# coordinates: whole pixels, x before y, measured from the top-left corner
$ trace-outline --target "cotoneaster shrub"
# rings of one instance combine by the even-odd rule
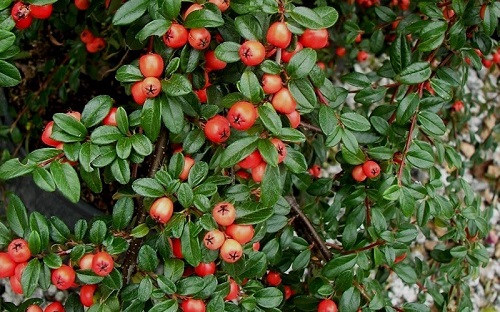
[[[6,220],[0,224],[0,277],[9,278],[13,290],[27,296],[20,306],[2,302],[4,311],[53,311],[259,311],[424,311],[471,310],[468,282],[489,259],[481,240],[488,232],[489,210],[462,176],[469,165],[459,154],[456,135],[470,116],[470,107],[480,104],[466,97],[464,87],[471,66],[478,70],[500,62],[496,42],[499,2],[461,1],[422,2],[396,1],[328,1],[218,0],[196,3],[173,0],[89,1],[32,1],[25,3],[0,1],[0,86],[14,86],[22,80],[13,62],[30,31],[51,27],[71,38],[64,62],[76,66],[74,74],[63,75],[62,83],[77,88],[81,65],[96,71],[116,54],[121,57],[116,66],[108,66],[129,96],[128,101],[116,101],[106,93],[91,98],[82,110],[51,115],[40,139],[47,146],[30,152],[24,159],[11,158],[0,165],[0,180],[31,174],[36,185],[49,192],[58,191],[75,203],[80,199],[82,187],[95,193],[106,192],[106,183],[116,186],[108,215],[67,225],[57,217],[27,212],[19,197],[9,193]],[[396,307],[391,303],[385,286],[391,273],[422,290],[417,300]],[[443,228],[438,244],[429,255],[419,257],[409,252],[419,233],[431,239],[433,227]],[[70,293],[65,302],[48,303],[29,298],[37,287],[47,289],[51,284]],[[340,171],[334,175],[321,169],[328,164],[337,164]],[[371,70],[359,73],[352,68],[356,62]],[[49,79],[45,89],[61,86]],[[497,143],[491,140],[484,150],[494,149]]]

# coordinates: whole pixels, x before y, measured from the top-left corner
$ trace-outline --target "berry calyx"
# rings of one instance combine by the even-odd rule
[[[203,240],[204,244],[206,248],[212,250],[216,250],[220,248],[224,242],[226,238],[224,233],[222,231],[215,229],[217,230],[212,230],[206,233]]]
[[[242,256],[243,254],[243,250],[241,244],[237,241],[233,239],[226,239],[220,249],[220,255],[223,260],[229,263],[234,263],[238,261]]]
[[[217,115],[207,121],[205,125],[204,131],[205,135],[211,142],[218,143],[223,143],[229,138],[230,134],[230,124],[228,120],[224,117],[219,115]]]
[[[255,107],[251,103],[244,101],[240,101],[232,105],[228,112],[227,117],[231,126],[232,127],[238,130],[247,130],[252,127],[255,122],[257,118],[257,113]]]
[[[102,251],[95,254],[92,261],[92,271],[96,274],[100,276],[106,276],[110,274],[114,267],[114,261],[110,254],[104,251]]]
[[[363,169],[364,174],[369,178],[372,179],[376,177],[380,174],[380,167],[375,161],[369,160],[364,163],[362,167]]]
[[[167,223],[170,219],[172,217],[173,211],[173,203],[171,199],[167,197],[163,197],[156,199],[151,206],[149,213],[152,219],[159,223],[163,225]]]
[[[161,82],[155,77],[146,77],[142,82],[142,91],[144,95],[148,98],[153,98],[157,96],[158,96],[161,91]]]
[[[211,35],[209,31],[205,28],[194,28],[196,29],[191,29],[189,32],[188,41],[191,46],[195,49],[200,50],[207,48],[210,43],[211,39]]]
[[[212,215],[215,220],[219,225],[226,226],[233,224],[236,218],[236,210],[233,204],[232,204],[228,202],[219,202],[214,208],[212,212]]]
[[[62,266],[52,272],[51,279],[52,282],[58,289],[63,290],[70,288],[73,284],[75,280],[76,276],[76,274],[73,268],[67,265],[62,265]]]
[[[266,54],[265,47],[258,41],[254,40],[250,40],[245,42],[240,46],[239,53],[240,58],[243,63],[248,66],[254,66],[258,65],[264,61]]]
[[[28,243],[26,240],[20,238],[13,240],[8,246],[8,252],[11,257],[15,262],[19,263],[27,261],[31,258],[31,252],[29,248]]]

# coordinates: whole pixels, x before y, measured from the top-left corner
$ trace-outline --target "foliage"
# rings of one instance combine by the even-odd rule
[[[65,263],[76,269],[76,285],[98,284],[91,311],[175,311],[188,298],[203,299],[208,311],[315,311],[320,301],[331,297],[342,311],[430,311],[429,301],[437,311],[472,309],[467,282],[489,259],[481,240],[487,233],[491,209],[482,209],[482,201],[463,177],[470,164],[460,157],[456,134],[470,115],[472,101],[466,101],[464,88],[470,67],[482,68],[481,55],[497,54],[496,39],[500,3],[458,0],[447,2],[412,2],[409,8],[393,3],[319,1],[315,4],[269,0],[233,0],[225,13],[216,5],[230,1],[211,1],[182,18],[191,3],[171,0],[92,1],[89,10],[80,13],[67,0],[54,3],[55,13],[48,21],[37,22],[29,32],[51,26],[75,38],[64,44],[69,46],[65,82],[77,86],[81,65],[95,69],[114,54],[124,55],[130,50],[156,52],[163,58],[160,95],[142,101],[116,102],[108,95],[98,95],[89,100],[78,119],[64,113],[54,114],[51,138],[63,144],[34,150],[23,159],[12,158],[0,165],[0,179],[7,180],[30,174],[39,187],[49,192],[58,191],[74,203],[80,199],[82,186],[96,193],[106,192],[105,184],[117,185],[110,214],[93,220],[81,220],[70,228],[57,217],[46,217],[36,212],[28,213],[17,195],[9,195],[6,222],[0,224],[0,246],[5,247],[17,236],[27,240],[33,256],[21,277],[22,291],[30,298],[36,286],[46,290],[51,284],[51,272]],[[243,244],[243,257],[234,263],[219,258],[219,250],[209,250],[203,242],[207,231],[227,228],[217,224],[212,214],[213,206],[225,200],[236,207],[236,224],[253,226],[252,241]],[[26,33],[16,31],[10,13],[11,1],[0,1],[0,85],[9,88],[22,80],[13,62]],[[206,126],[216,115],[224,116],[239,101],[249,101],[258,111],[257,121],[246,130],[232,130],[222,143],[213,143]],[[208,68],[207,54],[187,43],[180,48],[166,47],[163,37],[176,22],[190,29],[208,28],[212,37],[208,49],[227,64],[221,71]],[[300,126],[280,110],[277,95],[265,94],[262,84],[263,74],[281,75],[301,117]],[[417,301],[396,307],[391,303],[385,286],[390,274],[422,289]],[[84,14],[92,28],[101,25],[108,47],[86,59],[85,45],[76,39],[84,28],[81,18]],[[115,268],[105,277],[81,268],[79,260],[86,254],[102,249],[114,257]],[[145,78],[136,58],[116,68],[115,77],[129,95]],[[410,249],[419,234],[432,237],[431,227],[441,227],[444,233],[427,260],[411,254]],[[284,20],[293,35],[289,48],[276,48],[267,43],[269,25]],[[285,62],[282,57],[307,40],[305,30],[328,29],[329,47],[304,47]],[[246,66],[240,47],[246,41],[264,42],[266,59],[257,66]],[[163,225],[148,213],[153,202],[163,196],[173,200],[173,216]],[[352,70],[362,51],[384,60],[374,71],[362,72]],[[242,169],[240,163],[257,149],[265,167],[260,174]],[[371,159],[380,166],[373,178],[364,177],[357,183],[351,172]],[[192,267],[216,261],[216,275],[193,276]],[[342,170],[335,175],[307,170],[326,163],[337,163]],[[73,292],[64,303],[67,311],[83,311],[82,303]],[[232,278],[241,288],[238,299],[226,300]],[[267,271],[279,272],[283,282],[273,286],[266,278]],[[32,300],[18,307],[2,302],[2,310],[23,312]],[[482,149],[496,148],[492,129]],[[458,100],[465,100],[465,109],[451,109]],[[107,121],[113,106],[115,123]],[[174,249],[179,241],[183,259]],[[54,1],[36,0],[31,3],[44,4]],[[195,161],[188,167],[187,156]],[[338,48],[346,48],[345,57]]]

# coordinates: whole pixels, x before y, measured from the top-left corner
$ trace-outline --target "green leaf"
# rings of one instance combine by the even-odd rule
[[[194,187],[198,185],[207,177],[209,168],[208,169],[208,164],[204,162],[198,161],[191,168],[188,177],[188,182],[190,186]]]
[[[484,31],[487,36],[492,36],[496,29],[498,25],[498,17],[499,19],[498,6],[497,8],[497,12],[495,12],[495,7],[493,3],[487,4],[484,13],[484,18],[482,22],[483,27]]]
[[[23,291],[23,294],[29,298],[33,293],[37,287],[41,269],[40,261],[36,257],[35,259],[30,260],[24,270],[21,277],[21,283]]]
[[[261,186],[261,194],[260,203],[264,205],[264,207],[269,207],[274,205],[279,199],[281,195],[282,189],[281,179],[280,174],[279,168],[267,165],[265,171]]]
[[[142,74],[137,66],[129,65],[122,65],[117,71],[115,77],[115,79],[119,81],[120,82],[133,82],[142,81],[144,78]]]
[[[316,51],[310,48],[305,48],[295,53],[289,62],[287,66],[287,74],[291,79],[295,79],[307,77],[315,65],[317,60],[317,55]]]
[[[22,164],[17,158],[13,158],[13,159],[8,160],[1,165],[0,168],[0,179],[2,180],[6,180],[15,178],[29,173],[33,171],[36,167],[34,166]]]
[[[248,15],[244,15],[236,17],[234,21],[235,27],[239,34],[244,38],[248,40],[257,40],[257,41],[261,40],[263,36],[263,32],[262,28],[261,23],[257,18],[250,14],[246,14]]]
[[[198,265],[201,260],[201,254],[200,243],[196,235],[197,231],[197,226],[190,221],[184,225],[184,229],[181,236],[181,240],[182,254],[184,255],[185,259],[188,263],[194,267]]]
[[[43,190],[48,192],[52,192],[55,191],[56,187],[55,183],[52,176],[49,172],[49,171],[44,168],[39,167],[34,170],[32,174],[34,183]]]
[[[400,102],[396,111],[396,122],[401,125],[407,123],[410,119],[416,112],[418,108],[420,101],[419,97],[417,93],[412,93],[408,95]]]
[[[119,8],[116,12],[113,17],[112,24],[116,26],[121,25],[125,25],[130,24],[141,17],[146,11],[149,5],[149,1],[137,0],[130,0],[123,4]]]
[[[383,22],[388,23],[389,23],[395,20],[397,16],[395,12],[394,14],[394,11],[387,7],[383,6],[375,6],[375,12],[376,14]]]
[[[256,149],[257,145],[258,136],[252,136],[240,139],[230,144],[222,153],[220,160],[220,167],[225,168],[231,167],[237,163],[242,160],[250,154]]]
[[[387,200],[392,201],[398,200],[401,194],[401,191],[399,186],[397,185],[392,185],[383,192],[383,198]]]
[[[70,231],[66,224],[60,219],[56,216],[52,216],[50,219],[50,235],[53,241],[60,244],[64,243],[68,240],[70,235]]]
[[[0,29],[0,53],[5,51],[9,48],[14,44],[16,38],[14,34],[12,32]]]
[[[162,88],[168,96],[174,96],[172,97],[180,96],[188,94],[192,91],[193,87],[191,83],[184,75],[180,74],[174,73],[169,79],[161,81]]]
[[[414,268],[407,264],[401,263],[397,264],[399,265],[394,266],[394,271],[398,276],[400,278],[406,283],[409,284],[414,284],[417,282],[418,278]]]
[[[361,300],[360,295],[359,289],[352,287],[351,286],[348,290],[343,293],[339,303],[339,310],[343,312],[357,312],[360,305]]]
[[[265,128],[272,132],[273,134],[277,134],[281,133],[282,125],[281,119],[273,107],[269,103],[265,103],[265,104],[258,107],[258,116]]]
[[[239,50],[241,46],[241,45],[235,42],[233,42],[228,41],[220,44],[216,47],[215,52],[216,57],[220,60],[229,63],[240,61]]]
[[[107,227],[105,222],[101,220],[98,220],[94,221],[90,229],[89,233],[89,237],[92,243],[98,245],[102,243],[107,233]]]
[[[357,254],[346,255],[337,257],[329,261],[323,268],[322,273],[326,278],[332,279],[344,272],[353,268],[357,261]]]
[[[221,15],[220,11],[214,11],[207,9],[200,9],[202,10],[197,10],[190,13],[186,18],[184,23],[184,27],[189,28],[217,27],[224,25],[224,21]]]
[[[141,113],[141,125],[147,137],[153,142],[158,138],[160,132],[161,124],[161,105],[159,97],[152,100],[148,99],[143,106]]]
[[[53,117],[55,124],[59,126],[63,131],[74,136],[81,138],[85,138],[87,134],[87,130],[85,126],[79,121],[73,117],[68,115],[64,113],[56,113]]]
[[[434,166],[434,160],[433,156],[426,151],[416,148],[411,148],[406,157],[406,160],[412,165],[418,168],[426,169],[431,167]]]
[[[99,145],[104,145],[116,142],[117,141],[124,136],[123,135],[116,126],[110,126],[104,125],[106,126],[101,126],[95,129],[91,134],[90,138],[92,143]]]
[[[99,147],[97,145],[93,144],[90,142],[86,142],[81,145],[81,146],[78,159],[80,164],[83,168],[84,170],[88,172],[92,172],[94,169],[91,165],[92,162],[99,157],[100,151]]]
[[[28,218],[26,209],[21,199],[14,194],[10,194],[8,197],[7,216],[7,221],[10,228],[18,237],[24,237],[24,234],[28,228]]]
[[[420,41],[418,45],[418,49],[423,52],[431,51],[438,48],[443,42],[445,38],[445,33],[448,27],[448,23],[444,21],[432,21],[422,28],[420,32]]]
[[[179,201],[179,202],[184,208],[188,208],[192,205],[194,197],[193,192],[190,186],[186,183],[182,183],[179,187],[177,191],[177,197]]]
[[[323,7],[318,7],[313,10],[306,7],[295,7],[290,13],[290,17],[295,21],[302,26],[306,28],[313,29],[317,29],[328,28],[334,25],[338,18],[338,12],[334,8],[330,7],[322,6]]]
[[[348,128],[352,130],[361,132],[365,131],[369,131],[371,127],[370,122],[363,116],[359,114],[355,113],[345,113],[340,116],[340,119],[343,125]]]
[[[370,105],[383,99],[385,96],[387,89],[388,88],[382,87],[373,88],[371,87],[367,87],[358,92],[354,97],[354,100],[364,105]]]
[[[162,107],[162,116],[163,122],[167,128],[173,133],[178,134],[176,133],[181,133],[184,128],[185,123],[184,118],[184,114],[181,103],[174,98],[169,98],[165,101],[161,101]]]
[[[310,249],[306,249],[297,255],[293,261],[292,266],[292,270],[294,271],[303,269],[307,267],[310,261],[311,255],[311,251]]]
[[[132,198],[126,197],[121,197],[114,205],[112,213],[112,217],[113,227],[118,230],[122,230],[128,226],[133,216],[134,210],[134,203]]]
[[[430,111],[421,111],[418,115],[418,120],[423,131],[431,135],[438,136],[442,135],[446,132],[446,127],[442,119],[436,114]]]
[[[253,294],[255,298],[258,305],[265,308],[274,308],[280,305],[283,300],[283,293],[278,289],[274,287],[268,287],[259,290]]]
[[[274,213],[272,207],[265,207],[259,203],[251,202],[247,202],[237,206],[237,220],[236,220],[238,224],[255,224],[263,222],[269,219]]]
[[[78,202],[80,198],[80,182],[77,174],[74,168],[70,164],[66,163],[52,162],[50,167],[50,171],[54,179],[55,184],[64,196],[74,203]]]
[[[122,133],[126,135],[129,133],[129,122],[127,114],[124,108],[122,107],[118,107],[117,111],[116,109],[115,115],[117,126],[121,133]]]
[[[287,155],[283,161],[287,168],[292,172],[297,174],[300,173],[304,173],[307,169],[307,163],[304,154],[289,147],[287,147]]]
[[[169,22],[163,19],[159,19],[151,21],[147,24],[136,34],[135,38],[142,42],[143,41],[145,41],[148,37],[153,36],[161,36],[166,33],[169,28],[171,24],[171,22]]]
[[[356,87],[365,88],[371,86],[371,82],[369,78],[365,74],[357,72],[351,72],[341,77],[342,81]]]
[[[411,62],[411,51],[410,46],[407,39],[403,33],[399,34],[391,45],[389,50],[390,56],[390,62],[395,73],[397,74],[407,67]]]
[[[19,70],[13,65],[3,60],[0,60],[0,87],[11,87],[15,86],[20,83],[21,79],[21,76]]]
[[[152,312],[174,312],[178,311],[178,304],[176,300],[170,299],[169,300],[163,301],[160,302],[154,305],[149,311]]]
[[[146,156],[150,155],[153,151],[153,146],[151,142],[145,135],[139,133],[135,133],[131,138],[132,147],[136,153],[142,156]]]
[[[259,67],[264,73],[276,75],[280,73],[281,71],[282,70],[280,65],[274,61],[270,60],[266,60],[262,62]]]
[[[188,135],[185,138],[183,144],[184,151],[189,154],[191,154],[195,153],[202,147],[205,142],[206,137],[205,136],[204,132],[200,129],[195,129],[190,131]]]
[[[92,172],[88,172],[81,168],[80,172],[80,176],[90,190],[95,193],[99,193],[102,192],[102,182],[99,169],[93,170]]]
[[[125,160],[117,158],[111,164],[111,172],[116,181],[117,181],[121,184],[126,184],[129,182],[130,178],[130,168],[129,163]]]
[[[143,245],[140,249],[137,257],[137,261],[139,269],[143,271],[150,272],[155,272],[157,267],[159,264],[159,260],[156,252],[151,246],[147,245]]]
[[[181,10],[181,4],[182,4],[181,0],[159,0],[159,5],[162,10],[162,12],[168,20],[173,20],[178,17],[179,14]]]
[[[297,103],[297,110],[302,114],[310,112],[314,109],[317,104],[317,100],[315,92],[313,86],[309,80],[304,78],[305,79],[295,79],[290,81],[288,85],[289,90],[293,97]]]
[[[163,186],[156,180],[152,178],[142,178],[135,180],[132,184],[132,189],[138,194],[145,197],[151,197],[155,198],[163,196],[165,194],[165,190]]]
[[[239,82],[238,87],[241,93],[246,97],[253,103],[259,103],[262,99],[264,97],[264,93],[259,81],[256,75],[252,71],[246,70],[242,75]]]
[[[278,164],[278,158],[279,156],[276,148],[272,142],[268,139],[260,139],[258,142],[258,149],[260,154],[266,163],[270,166],[276,167]]]
[[[92,127],[98,124],[106,117],[110,110],[112,106],[113,101],[111,97],[107,95],[100,95],[95,97],[86,104],[82,112],[81,117],[81,122],[88,128]]]
[[[416,62],[403,69],[397,78],[395,79],[401,83],[409,85],[421,83],[429,79],[432,71],[429,62]]]

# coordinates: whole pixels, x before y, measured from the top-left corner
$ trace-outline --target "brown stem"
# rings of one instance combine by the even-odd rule
[[[160,167],[165,156],[165,153],[168,140],[168,134],[167,129],[163,127],[161,131],[160,136],[156,142],[154,154],[151,155],[150,158],[152,160],[147,177],[154,177],[155,174]],[[131,242],[124,261],[122,270],[124,282],[128,283],[133,272],[135,268],[136,261],[138,252],[142,244],[143,240],[142,238],[134,238]],[[139,208],[137,212],[138,215],[134,224],[134,226],[144,223],[147,215],[146,211],[144,208],[143,203],[139,203]]]
[[[286,196],[285,198],[290,205],[292,209],[297,215],[309,232],[313,241],[315,247],[319,249],[319,251],[325,260],[327,261],[331,260],[332,256],[330,251],[323,240],[318,233],[315,228],[311,223],[307,216],[306,216],[293,196]]]
[[[303,121],[301,121],[300,124],[300,126],[308,130],[314,131],[315,132],[322,133],[322,130],[318,127],[310,124]]]
[[[412,139],[413,134],[416,123],[417,117],[417,112],[415,112],[412,118],[411,123],[410,129],[408,135],[403,153],[402,152],[401,162],[397,175],[398,185],[401,186],[402,184],[402,177],[405,164],[405,159],[409,149],[411,145]]]
[[[377,241],[359,249],[354,250],[350,250],[342,252],[342,254],[346,255],[348,254],[352,254],[368,250],[372,249],[385,243],[385,241],[381,240],[379,240]]]
[[[371,206],[367,195],[365,198],[366,220],[366,227],[369,227],[371,224]]]

